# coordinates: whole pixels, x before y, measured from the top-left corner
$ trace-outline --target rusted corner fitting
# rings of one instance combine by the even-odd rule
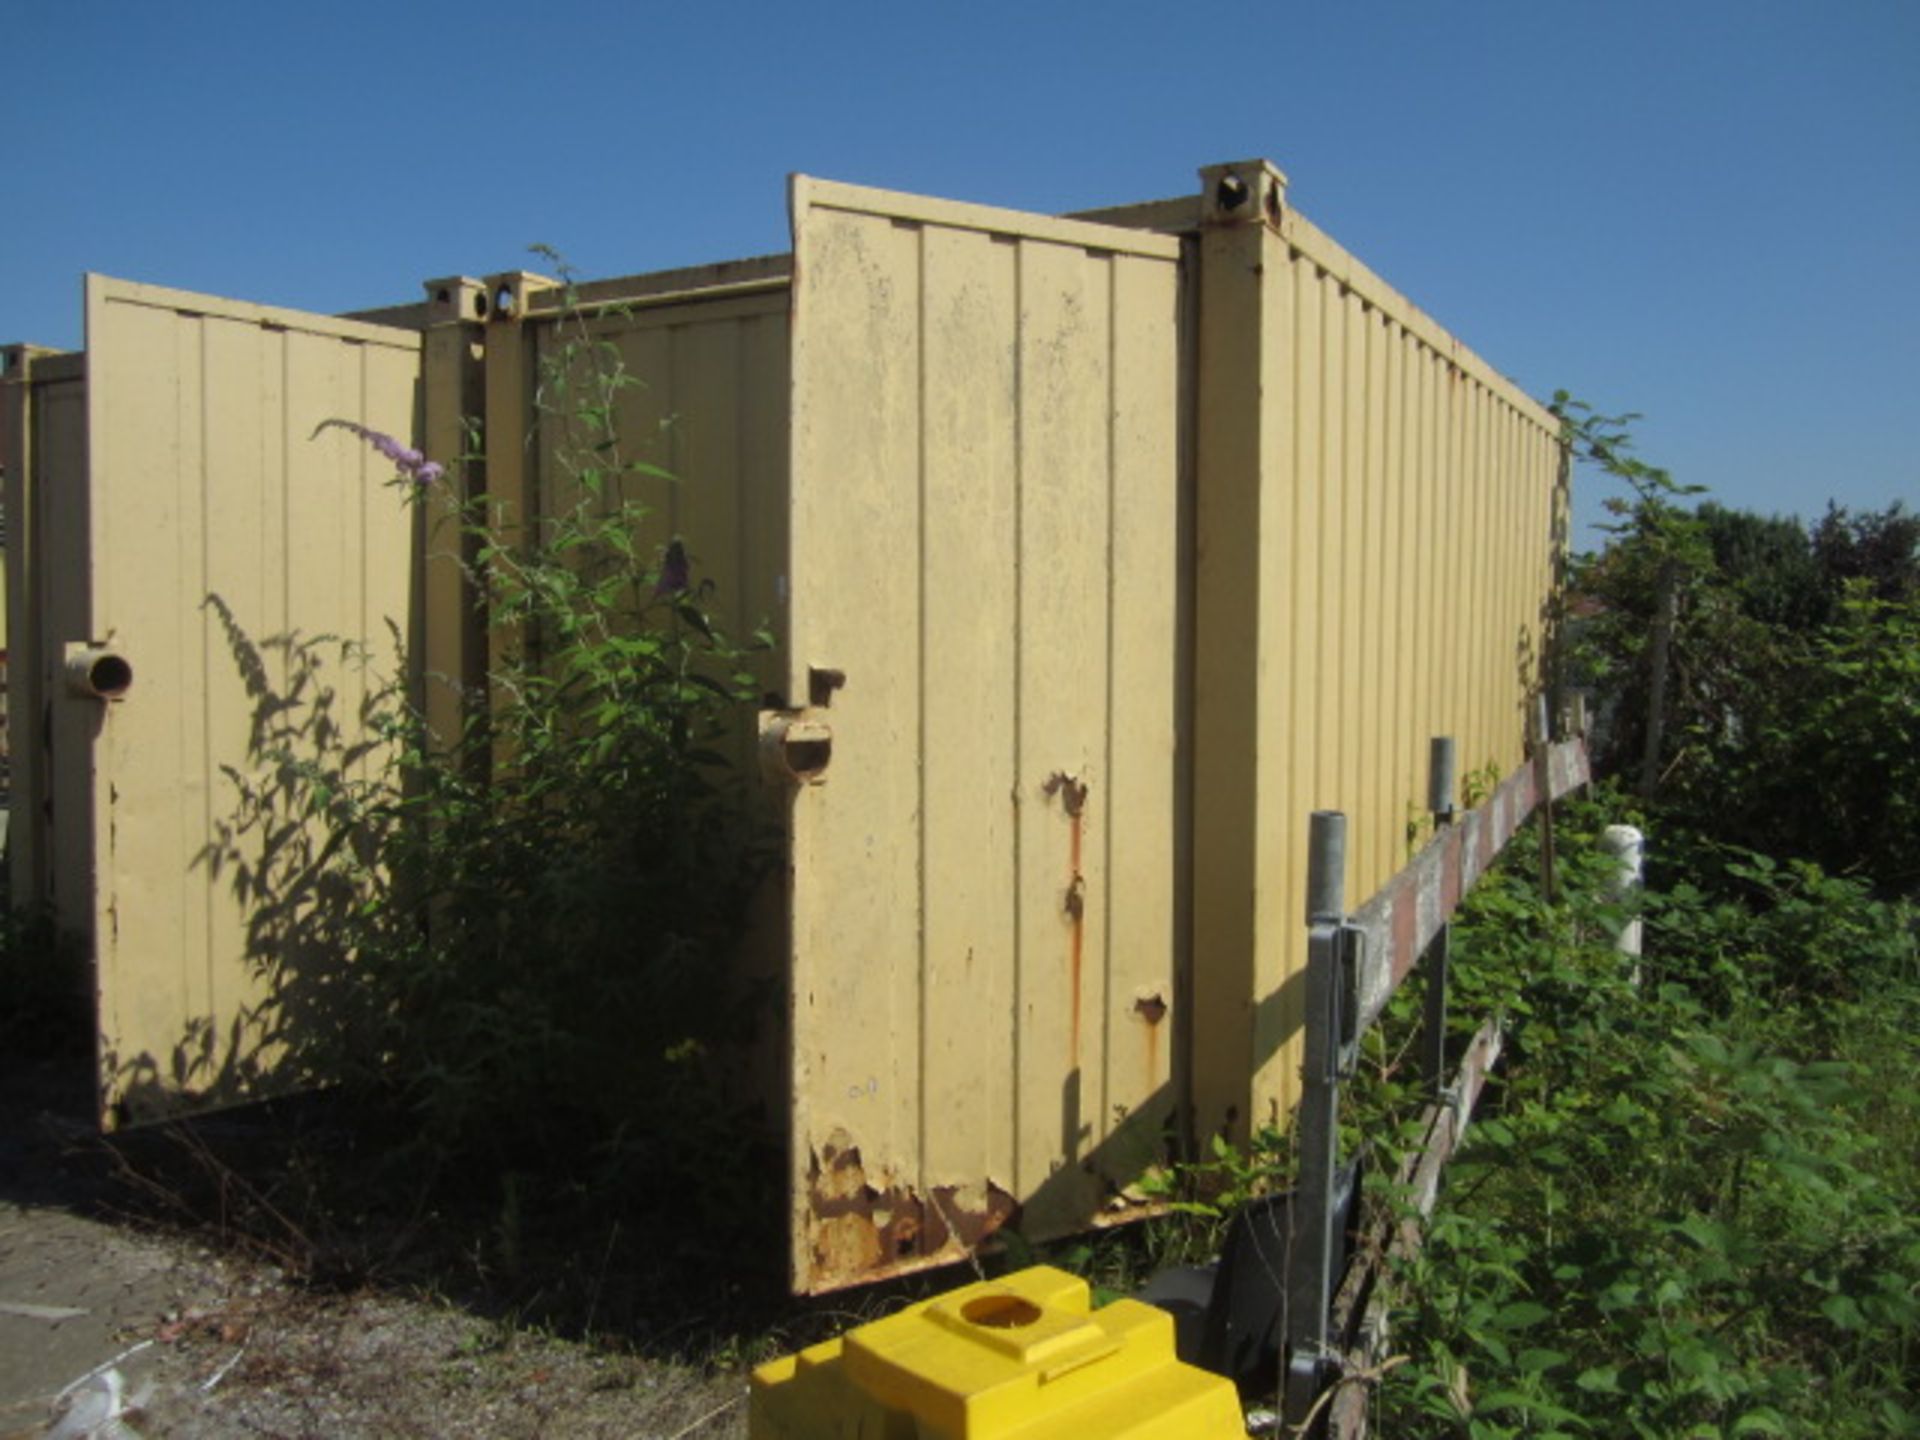
[[[1271,163],[1263,158],[1201,166],[1202,193],[1201,214],[1202,224],[1208,226],[1230,226],[1263,223],[1278,227],[1284,217],[1287,176]]]
[[[443,324],[460,322],[477,323],[487,320],[492,307],[488,282],[472,276],[456,275],[425,280],[423,286],[427,299],[428,324]]]

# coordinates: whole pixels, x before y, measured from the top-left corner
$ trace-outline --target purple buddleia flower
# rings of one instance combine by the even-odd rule
[[[676,539],[666,547],[659,577],[653,592],[656,597],[685,592],[690,586],[690,569],[688,556],[682,542]]]
[[[331,418],[320,422],[313,433],[314,438],[327,428],[342,428],[352,433],[367,443],[378,453],[390,461],[401,474],[422,486],[428,486],[445,476],[445,466],[427,459],[421,451],[404,445],[389,435],[344,419]]]

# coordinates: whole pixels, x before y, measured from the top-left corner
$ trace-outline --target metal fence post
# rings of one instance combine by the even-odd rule
[[[1284,1411],[1289,1425],[1305,1423],[1335,1361],[1328,1344],[1335,1247],[1334,1184],[1338,1161],[1338,1089],[1343,1047],[1342,1001],[1351,935],[1345,924],[1346,816],[1341,812],[1315,811],[1310,821],[1307,915],[1309,930],[1303,1083],[1298,1122],[1300,1166],[1295,1209],[1297,1220],[1287,1264],[1287,1368],[1284,1380]]]
[[[1542,693],[1536,699],[1532,723],[1533,769],[1540,820],[1541,875],[1543,895],[1551,904],[1557,897],[1557,885],[1553,806],[1551,756],[1552,737],[1547,697]]]
[[[1442,920],[1420,963],[1426,982],[1423,1027],[1420,1045],[1421,1068],[1430,1098],[1439,1098],[1446,1085],[1446,1031],[1450,954],[1450,922]],[[1435,736],[1430,741],[1429,805],[1437,834],[1455,818],[1456,747],[1452,736]]]

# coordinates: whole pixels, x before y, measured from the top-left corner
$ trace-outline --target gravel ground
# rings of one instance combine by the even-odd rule
[[[337,1297],[309,1295],[268,1267],[214,1257],[185,1241],[133,1235],[53,1209],[9,1206],[0,1216],[0,1436],[283,1437],[384,1436],[587,1436],[726,1437],[746,1435],[743,1376],[702,1373],[528,1332],[442,1304],[373,1292]]]
[[[111,1217],[111,1183],[87,1152],[99,1150],[58,1084],[43,1074],[0,1073],[0,1440],[161,1437],[452,1437],[611,1436],[706,1440],[746,1436],[745,1370],[708,1371],[633,1355],[619,1344],[570,1341],[479,1315],[436,1297],[366,1290],[344,1293],[309,1289],[264,1260],[211,1251],[190,1236]]]

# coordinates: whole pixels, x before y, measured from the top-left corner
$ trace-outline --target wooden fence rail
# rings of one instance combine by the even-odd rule
[[[1535,808],[1589,783],[1589,767],[1583,741],[1550,742],[1539,725],[1530,758],[1476,807],[1462,811],[1454,807],[1452,740],[1437,737],[1431,750],[1434,837],[1388,884],[1351,915],[1343,912],[1346,818],[1337,812],[1316,812],[1309,832],[1307,1042],[1298,1130],[1301,1160],[1296,1223],[1287,1258],[1282,1408],[1289,1426],[1349,1440],[1365,1435],[1370,1385],[1378,1377],[1387,1305],[1385,1278],[1396,1262],[1412,1257],[1437,1198],[1442,1172],[1459,1145],[1502,1043],[1497,1017],[1486,1020],[1471,1039],[1450,1082],[1444,1076],[1450,918],[1462,899]],[[1411,1208],[1374,1225],[1360,1240],[1344,1279],[1334,1275],[1340,1084],[1351,1074],[1361,1041],[1406,977],[1423,963],[1429,967],[1429,991],[1418,1052],[1434,1095],[1420,1126],[1421,1142],[1393,1177]]]

